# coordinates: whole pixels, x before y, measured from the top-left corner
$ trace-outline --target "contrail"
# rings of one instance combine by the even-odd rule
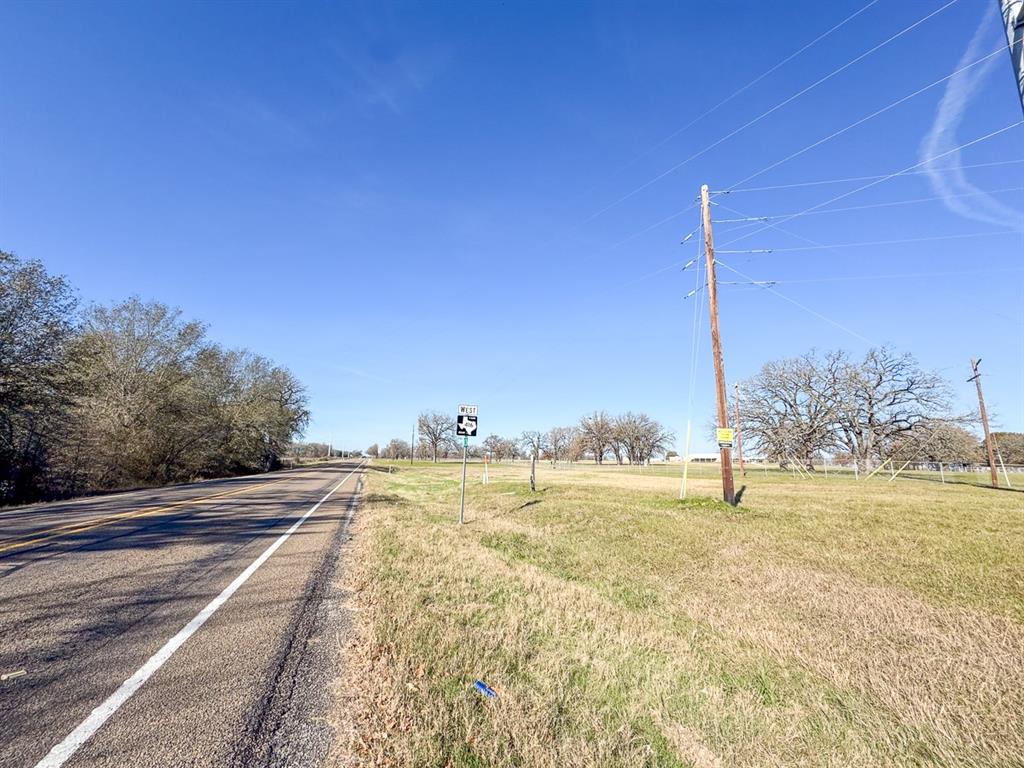
[[[957,151],[924,165],[933,188],[949,210],[967,218],[1024,232],[1024,213],[1010,207],[974,186],[967,179],[962,166],[961,152]],[[942,155],[957,146],[956,134],[971,99],[980,89],[980,84],[1000,60],[993,58],[976,67],[965,70],[948,81],[932,127],[923,139],[919,155],[922,160]],[[982,44],[991,30],[990,18],[987,12],[956,68],[961,68],[978,58],[982,50]]]

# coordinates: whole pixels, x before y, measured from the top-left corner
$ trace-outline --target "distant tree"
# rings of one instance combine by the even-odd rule
[[[536,459],[540,457],[542,452],[546,450],[548,446],[546,433],[537,431],[524,431],[521,436],[519,442],[523,449],[525,455],[529,456]]]
[[[574,427],[555,427],[549,430],[547,437],[548,452],[553,464],[557,465],[559,459],[565,457],[570,444],[575,437],[576,431]]]
[[[583,417],[580,422],[578,428],[580,438],[588,451],[592,454],[596,463],[601,464],[605,455],[612,446],[614,431],[614,424],[605,411],[596,411],[591,414]]]
[[[572,463],[578,462],[585,458],[588,450],[587,443],[585,439],[579,432],[574,430],[574,434],[566,449],[565,454],[567,460]]]
[[[915,461],[941,462],[948,464],[970,464],[980,460],[981,454],[976,437],[964,428],[950,422],[941,420],[920,421],[913,429],[900,434],[891,445],[891,456],[896,457],[900,462]]]
[[[491,434],[483,440],[482,444],[485,451],[491,454],[492,458],[497,461],[501,461],[500,452],[502,439],[497,434]]]
[[[674,439],[674,435],[660,424],[645,414],[636,414],[628,412],[615,419],[615,435],[621,451],[631,464],[640,465],[647,464],[654,455],[664,453]]]
[[[520,450],[520,445],[518,440],[510,438],[502,438],[499,443],[498,452],[497,456],[499,461],[509,460],[514,461],[521,455]]]
[[[991,433],[994,444],[998,449],[1003,461],[1007,465],[1024,465],[1024,433],[999,431]],[[985,450],[984,439],[980,449]]]
[[[374,443],[367,448],[366,452],[370,457],[377,458],[380,454],[380,450],[378,444]]]
[[[431,457],[436,464],[439,452],[443,453],[451,444],[454,439],[455,427],[455,420],[446,414],[434,411],[428,411],[420,414],[418,420],[418,432],[421,438],[421,444],[427,446],[427,452]]]
[[[410,446],[408,442],[397,438],[391,440],[384,449],[383,454],[384,458],[391,459],[405,459],[410,457]]]

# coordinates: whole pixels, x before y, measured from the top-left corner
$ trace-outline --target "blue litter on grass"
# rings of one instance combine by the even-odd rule
[[[484,682],[480,680],[475,680],[474,687],[476,690],[489,698],[496,698],[499,694],[494,690]]]

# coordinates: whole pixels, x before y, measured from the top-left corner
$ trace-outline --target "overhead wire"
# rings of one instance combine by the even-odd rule
[[[740,180],[731,186],[737,187],[799,156],[828,142],[921,94],[998,55],[1002,55],[1008,46],[1004,44],[994,51],[963,66],[951,73],[898,99],[875,111],[816,141],[811,143],[779,160],[772,163]],[[731,191],[731,187],[724,192]]]
[[[596,212],[584,221],[589,222],[697,158],[760,121],[841,73],[852,66],[913,30],[953,5],[960,0],[948,0],[943,5],[864,52],[795,93],[693,154],[652,178]]]
[[[920,242],[928,242],[994,236],[1016,235],[1016,231],[1008,230],[994,230],[990,231],[918,237],[867,241],[861,241],[833,244],[819,244],[804,246],[780,247],[738,250],[716,249],[716,253],[729,254],[761,254],[849,248],[902,244]]]
[[[750,187],[712,191],[711,195],[719,195],[752,192],[772,191],[813,186],[855,182],[886,178],[885,174],[837,178],[755,187]],[[997,167],[1014,164],[1024,164],[1024,159],[1010,159],[998,161],[962,165],[958,167],[966,170],[991,167]],[[900,175],[924,175],[932,171],[914,171]]]
[[[770,285],[764,285],[763,289],[794,305],[820,319],[869,344],[876,344],[872,340],[851,329],[839,322],[827,316],[778,291]],[[751,282],[756,282],[756,280],[750,276],[720,260],[716,256],[715,263]]]
[[[948,199],[958,199],[982,195],[1024,191],[1024,187],[1018,186],[984,190],[977,190],[972,192],[915,198],[836,208],[827,208],[804,215],[818,215],[865,210],[938,201]],[[791,213],[729,219],[716,219],[715,224],[749,223],[763,223],[791,215]]]
[[[715,112],[722,107],[773,73],[865,12],[881,0],[871,0],[857,10],[812,40],[730,94],[679,128],[673,131],[667,136],[636,156],[622,167],[621,170],[631,165],[667,143]]]
[[[787,216],[780,221],[784,223],[798,217],[806,215],[852,195],[904,174],[932,162],[960,151],[964,149],[995,137],[1024,124],[1024,120],[1019,120],[1008,125],[934,156],[924,159],[905,168],[882,177],[807,208],[801,211]],[[767,222],[763,227],[749,232],[722,244],[723,247],[730,245],[758,234],[776,225]]]
[[[901,279],[916,279],[958,276],[974,276],[1000,274],[1013,274],[1024,273],[1024,267],[1014,268],[978,270],[940,271],[862,275],[826,276],[814,278],[782,279],[755,281],[755,284],[769,283],[773,285],[812,284],[817,284],[837,282],[848,282]],[[719,284],[727,284],[724,280]]]

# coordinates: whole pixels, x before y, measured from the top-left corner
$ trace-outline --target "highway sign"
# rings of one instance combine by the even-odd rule
[[[719,428],[715,431],[719,448],[732,448],[734,441],[734,430],[730,428]]]
[[[478,427],[476,415],[460,415],[457,420],[457,436],[472,437],[476,436]]]
[[[477,418],[477,405],[461,404],[459,406],[456,430],[457,435],[463,437],[463,448],[462,479],[460,495],[460,502],[459,523],[464,524],[466,469],[469,437],[476,437],[478,427]]]

